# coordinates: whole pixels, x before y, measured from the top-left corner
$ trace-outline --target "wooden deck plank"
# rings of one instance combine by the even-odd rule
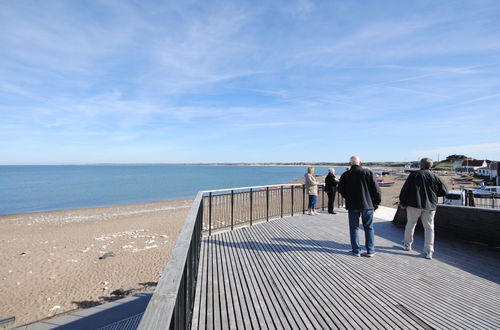
[[[216,318],[215,322],[220,324],[222,328],[227,329],[229,328],[229,320],[227,311],[228,305],[226,298],[225,285],[224,281],[222,260],[221,249],[214,245],[215,254],[214,252],[214,261],[216,265],[217,291],[218,289],[218,303],[216,300],[216,309],[218,317]],[[217,241],[217,237],[215,237],[213,242]]]
[[[298,276],[295,272],[296,268],[294,264],[286,264],[284,268],[282,263],[280,264],[280,259],[289,259],[278,255],[283,251],[277,250],[272,250],[275,254],[280,257],[271,259],[269,262],[279,264],[281,268],[285,270],[289,270],[294,273],[292,275]],[[326,320],[324,317],[324,324],[326,324],[326,328],[337,328],[336,323],[332,321],[332,317],[331,319],[328,314]],[[328,313],[328,308],[323,305],[319,308],[321,312]],[[317,301],[313,301],[316,299],[311,299],[310,302],[317,307],[320,306]],[[315,293],[321,296],[320,292],[315,291]],[[302,291],[302,294],[306,295],[307,292]],[[278,274],[277,278],[279,279],[278,275],[279,276],[283,276],[282,274]],[[306,286],[311,284],[306,282]],[[322,296],[324,302],[325,295]],[[354,322],[353,326],[356,327],[356,325]],[[310,299],[310,295],[307,295]],[[339,328],[345,328],[344,326]],[[260,239],[263,237],[259,237]],[[308,312],[307,310],[304,312]],[[347,319],[343,321],[347,321]],[[268,244],[270,243],[265,243]]]
[[[348,258],[346,261],[349,263],[351,263],[350,266],[355,266],[360,269],[362,273],[369,274],[369,268],[373,268],[373,265],[367,267],[367,265],[363,264],[352,264],[352,258]],[[406,295],[398,296],[402,302],[399,304],[402,305],[409,299],[413,299],[413,295],[408,295],[409,293],[413,293],[414,288],[410,288],[410,291],[406,291]],[[394,274],[393,270],[390,272],[382,272],[383,276],[379,278],[379,281],[373,281],[377,287],[381,290],[380,284],[383,284],[386,279],[387,274],[391,273]],[[438,320],[437,324],[441,327],[449,327],[454,328],[451,324],[442,323],[443,320]],[[387,291],[388,287],[394,287],[393,282],[391,282],[389,286],[384,287],[383,291]],[[426,317],[430,317],[433,315],[426,315]],[[392,292],[392,288],[388,291]],[[400,290],[397,287],[396,290]],[[377,259],[372,259],[375,260]],[[381,268],[376,268],[379,269]]]
[[[226,246],[222,246],[222,250],[224,251],[225,263],[227,271],[229,286],[229,292],[231,296],[232,300],[232,305],[233,309],[228,311],[229,313],[234,315],[235,327],[238,329],[245,329],[244,315],[243,310],[244,302],[240,302],[240,294],[238,294],[237,278],[236,275],[237,269],[233,268],[232,259],[230,255],[230,252]]]
[[[310,300],[309,302],[304,292],[304,287],[293,278],[293,269],[285,269],[277,260],[272,258],[268,259],[266,258],[273,256],[265,249],[260,248],[260,239],[253,240],[248,236],[242,238],[247,241],[252,240],[253,245],[251,249],[265,257],[267,260],[266,266],[278,266],[274,268],[276,272],[272,274],[274,279],[282,284],[282,288],[287,294],[290,300],[285,300],[290,306],[294,308],[296,313],[300,316],[306,327],[321,328],[325,328],[325,324],[321,321],[317,315],[318,311],[313,308],[309,309]],[[251,231],[241,231],[241,234],[247,234],[254,231],[254,229]]]
[[[311,255],[310,259],[320,264],[317,270],[321,275],[318,280],[324,282],[323,284],[326,288],[338,280],[343,288],[356,288],[350,293],[346,293],[353,300],[358,300],[366,305],[364,309],[370,311],[374,311],[371,316],[377,318],[379,313],[385,317],[385,322],[390,322],[387,324],[383,326],[398,327],[409,327],[407,326],[417,327],[418,325],[406,319],[395,307],[394,301],[389,297],[380,292],[378,288],[374,287],[369,283],[365,283],[357,286],[351,281],[354,276],[356,282],[363,279],[363,275],[345,267],[341,261],[336,258],[326,258],[322,255]],[[294,233],[292,237],[296,237],[297,243],[303,243],[312,246],[317,245],[305,236],[300,236],[300,233]],[[294,231],[291,227],[285,228],[279,227],[280,234]],[[357,262],[365,262],[364,258],[356,258]],[[334,269],[334,272],[331,271],[330,267]],[[375,292],[379,293],[376,295],[372,294]],[[381,308],[381,312],[376,310]]]
[[[278,286],[274,280],[267,266],[263,261],[262,256],[255,254],[249,254],[249,258],[255,266],[254,273],[260,278],[269,297],[270,301],[269,303],[276,313],[278,319],[273,321],[278,329],[289,329],[296,328],[298,324],[294,323],[294,318],[291,310],[284,302],[283,296]]]
[[[283,282],[279,281],[279,277],[277,276],[279,269],[275,264],[271,263],[266,263],[267,277],[278,287],[277,291],[279,295],[278,299],[284,302],[291,301],[291,303],[286,304],[287,308],[291,311],[291,315],[295,323],[295,327],[301,328],[309,326],[310,327],[312,326],[308,320],[307,316],[301,312],[299,307],[300,305],[299,301],[297,301],[296,296],[291,293],[287,286],[284,285]],[[243,232],[246,229],[242,229]]]
[[[302,268],[301,272],[305,278],[301,279],[304,281],[311,280],[316,283],[323,289],[331,290],[332,295],[335,294],[344,298],[343,304],[350,304],[351,309],[358,312],[356,316],[359,318],[364,318],[366,314],[372,317],[368,319],[360,319],[360,324],[363,328],[369,326],[373,328],[377,326],[380,328],[394,327],[396,326],[391,319],[385,318],[380,321],[379,316],[380,312],[376,310],[378,305],[383,305],[371,292],[369,296],[366,300],[358,289],[363,289],[363,285],[356,289],[357,279],[352,280],[354,274],[347,272],[343,274],[337,274],[342,276],[331,276],[338,273],[339,268],[335,268],[335,272],[328,272],[328,267],[323,270],[320,269],[326,264],[321,264],[323,260],[317,260],[316,253],[306,253],[298,251],[294,259],[301,261],[291,266],[297,269]],[[272,228],[267,227],[263,235],[269,234],[278,229],[280,237],[285,232],[279,228]],[[351,304],[352,300],[364,304],[363,307]],[[314,268],[314,274],[307,270]],[[334,286],[337,281],[341,283],[335,287]],[[378,324],[373,322],[374,319],[378,321]],[[363,314],[359,309],[365,311]],[[388,309],[383,309],[382,312],[384,312]],[[351,314],[350,318],[354,317]]]
[[[286,321],[286,317],[280,309],[281,305],[279,300],[277,300],[273,289],[267,284],[271,283],[264,276],[263,269],[258,266],[262,264],[256,258],[255,254],[249,253],[247,247],[242,250],[249,262],[248,264],[250,268],[248,270],[252,275],[257,285],[258,290],[260,291],[260,295],[259,299],[265,304],[265,308],[263,308],[266,320],[267,326],[273,329],[291,329]],[[247,242],[243,242],[244,245]]]
[[[220,247],[220,257],[221,273],[224,293],[224,297],[226,305],[225,314],[226,312],[227,326],[228,329],[237,329],[235,310],[234,303],[235,305],[235,298],[231,290],[231,280],[229,270],[228,261],[224,247]],[[222,236],[223,238],[226,234],[225,232]]]
[[[206,310],[202,293],[207,283],[206,278],[205,280],[207,270],[205,261],[207,244],[203,244],[203,238],[200,250],[199,269],[197,278],[197,282],[194,305],[193,310],[191,328],[194,329],[202,329],[200,323],[200,319],[203,317]]]
[[[263,309],[264,300],[256,284],[252,279],[253,275],[249,267],[249,261],[246,257],[241,255],[240,253],[243,249],[238,248],[232,250],[237,257],[241,265],[240,270],[244,277],[245,282],[250,296],[250,303],[253,307],[256,317],[255,321],[256,321],[258,328],[264,329],[268,329],[267,319],[265,316],[266,310],[265,306]],[[234,232],[227,236],[228,237],[224,243],[228,242],[234,244]]]
[[[229,232],[220,233],[203,242],[198,279],[192,329],[248,329],[252,328],[273,329],[367,329],[500,329],[500,252],[436,237],[435,260],[424,260],[417,251],[409,252],[403,251],[398,244],[402,237],[402,229],[386,222],[376,221],[375,226],[377,255],[372,258],[357,258],[350,255],[347,213],[340,211],[337,216],[323,214],[316,217],[298,216],[274,220]],[[421,246],[422,238],[417,232],[414,247]],[[362,229],[359,239],[364,242]]]
[[[489,289],[478,296],[491,294],[491,282],[457,269],[451,269],[436,260],[429,261],[419,257],[413,256],[401,250],[399,246],[392,250],[385,251],[391,253],[379,253],[373,260],[381,258],[387,259],[377,263],[375,268],[363,264],[359,266],[361,271],[370,275],[377,282],[384,285],[384,289],[396,297],[409,309],[417,315],[421,315],[423,319],[433,320],[440,327],[456,328],[465,325],[470,328],[483,326],[487,327],[497,323],[497,319],[491,322],[486,320],[491,320],[491,301],[483,299],[481,305],[489,311],[477,310],[477,316],[471,318],[466,311],[472,305],[465,294],[459,293],[454,295],[449,293],[459,292],[465,288],[470,287],[472,292],[486,285]],[[314,226],[300,229],[313,235],[321,241],[326,242],[325,238],[338,239],[339,228],[335,228],[331,233],[315,230]],[[419,280],[430,274],[432,278],[427,284]],[[350,267],[357,267],[349,257],[346,261]],[[442,316],[451,313],[455,316],[443,318]],[[493,292],[498,293],[498,284]],[[403,236],[399,229],[398,238]],[[398,264],[393,261],[399,262],[399,268],[393,268]],[[395,255],[399,258],[386,258]],[[291,219],[291,223],[295,223],[296,219]],[[391,223],[389,228],[394,229]]]
[[[257,326],[257,322],[255,313],[250,296],[247,285],[245,282],[243,274],[240,273],[241,268],[241,264],[239,259],[231,249],[227,249],[228,254],[232,271],[234,275],[235,284],[233,294],[237,294],[240,305],[242,326],[243,329],[252,329]],[[230,237],[230,233],[228,233],[228,237]]]

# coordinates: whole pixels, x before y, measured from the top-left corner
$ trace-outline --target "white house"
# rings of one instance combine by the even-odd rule
[[[462,166],[458,169],[457,170],[458,173],[468,174],[473,175],[478,169],[487,167],[487,163],[486,160],[471,160],[467,159],[462,161]]]
[[[490,178],[491,174],[491,171],[489,167],[482,167],[478,169],[477,169],[476,173],[477,175]]]

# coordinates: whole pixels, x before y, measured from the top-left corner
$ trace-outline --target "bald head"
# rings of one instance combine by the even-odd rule
[[[359,166],[361,164],[359,156],[352,156],[350,159],[350,165],[357,165]]]

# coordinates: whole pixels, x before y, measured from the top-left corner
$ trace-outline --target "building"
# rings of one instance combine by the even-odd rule
[[[491,171],[489,167],[482,167],[478,169],[477,168],[476,174],[479,176],[487,177],[490,178],[491,176]]]
[[[457,173],[464,174],[474,175],[478,169],[483,168],[487,168],[487,164],[486,160],[471,160],[467,159],[462,161],[462,163],[461,167],[457,169]]]

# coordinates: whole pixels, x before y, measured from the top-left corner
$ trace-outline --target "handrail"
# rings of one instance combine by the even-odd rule
[[[219,205],[231,210],[226,213],[231,219],[230,229],[234,228],[233,218],[235,217],[234,201],[237,194],[241,197],[249,208],[250,217],[249,221],[238,222],[237,226],[246,223],[252,224],[254,220],[264,219],[269,222],[270,217],[282,217],[286,214],[294,215],[294,191],[297,187],[301,187],[302,197],[298,193],[296,198],[302,198],[302,203],[296,203],[296,209],[302,206],[301,215],[305,206],[305,191],[303,184],[281,184],[273,185],[246,187],[200,191],[195,198],[184,225],[178,238],[170,259],[165,267],[161,277],[139,325],[138,329],[143,330],[158,329],[187,329],[191,323],[199,261],[204,220],[209,220],[208,235],[211,235],[211,226],[213,199],[219,197]],[[276,192],[275,196],[281,196],[275,203],[274,214],[270,214],[270,194],[271,190]],[[248,190],[248,200],[244,200],[246,192],[235,194],[235,190]],[[291,190],[290,198],[283,194],[284,186]],[[204,198],[207,199],[208,214],[204,215]],[[284,211],[284,199],[291,204],[291,208]],[[324,199],[324,189],[320,189]],[[263,191],[253,189],[265,188]],[[225,191],[227,194],[217,194]],[[337,203],[340,207],[340,197]],[[319,187],[325,186],[320,182]],[[254,193],[256,201],[254,205]],[[264,196],[257,196],[259,193]],[[275,208],[279,206],[279,211]],[[257,215],[253,215],[254,210]]]
[[[201,192],[205,193],[224,192],[234,190],[246,190],[260,188],[274,187],[278,187],[285,186],[283,187],[294,186],[301,186],[304,184],[300,183],[290,183],[286,184],[277,184],[265,185],[255,186],[241,187],[227,188],[212,190],[205,190]],[[319,183],[320,186],[324,185],[324,183]]]
[[[203,197],[203,192],[199,192],[195,199],[187,217],[186,222],[178,238],[170,259],[167,264],[144,314],[138,329],[146,330],[157,329],[186,329],[190,323],[196,283],[201,243],[201,236]]]

